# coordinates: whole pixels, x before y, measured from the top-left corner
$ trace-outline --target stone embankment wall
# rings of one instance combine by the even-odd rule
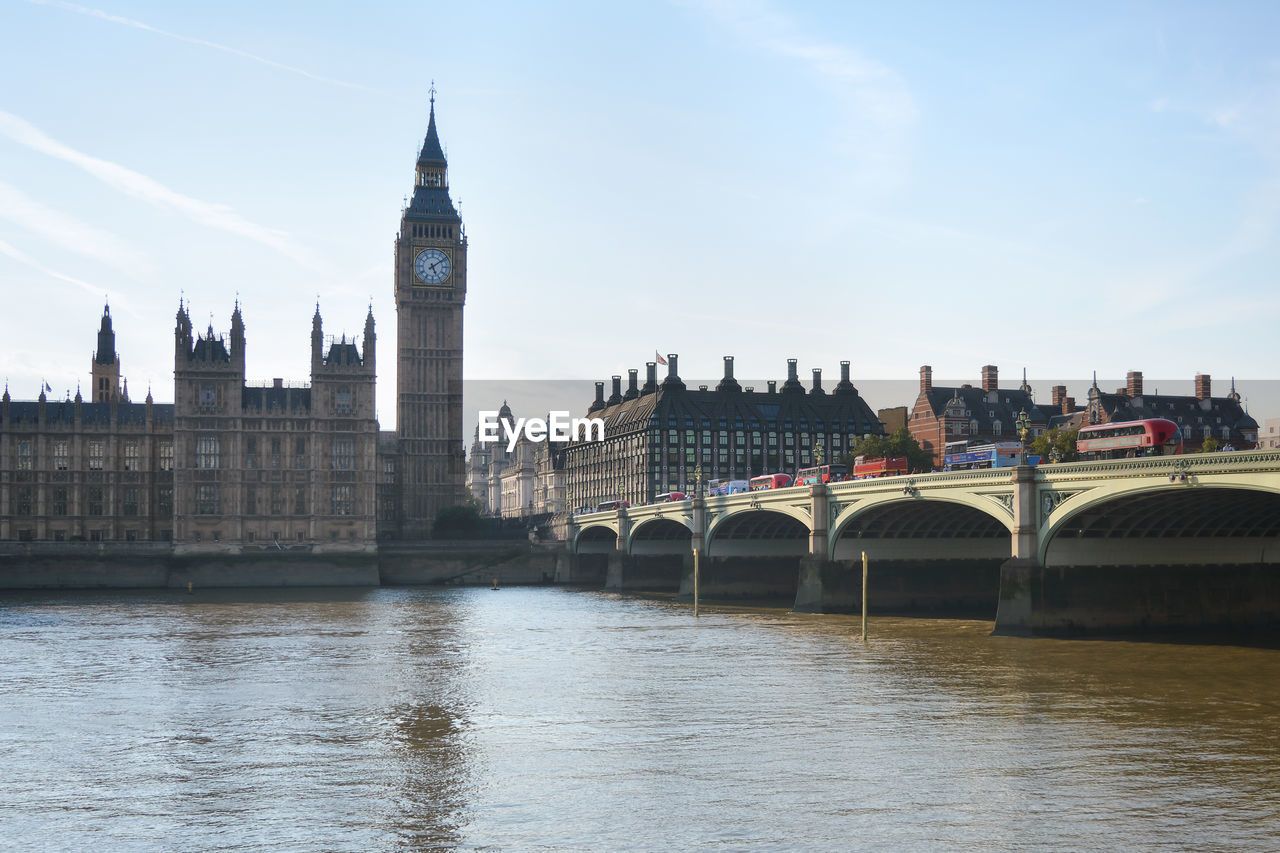
[[[491,585],[496,577],[500,584],[533,584],[565,580],[555,546],[497,542],[444,542],[384,547],[375,553],[328,553],[321,551],[176,553],[165,543],[0,543],[0,589],[107,589],[251,587],[362,586],[425,584],[440,585]]]

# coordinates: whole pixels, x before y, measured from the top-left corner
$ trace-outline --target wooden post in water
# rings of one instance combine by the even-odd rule
[[[699,617],[699,585],[700,563],[700,553],[698,548],[693,548],[693,591],[694,613],[695,617]]]
[[[867,553],[863,550],[862,555],[862,617],[861,622],[862,640],[865,644],[867,640],[867,631],[868,609],[867,597],[868,579],[868,558]]]

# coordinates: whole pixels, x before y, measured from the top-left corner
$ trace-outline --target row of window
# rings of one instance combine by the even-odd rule
[[[16,441],[16,471],[30,471],[36,468],[35,441],[30,439]],[[102,440],[90,440],[85,443],[85,458],[88,470],[104,470],[106,458],[106,442]],[[121,451],[121,471],[141,471],[141,450],[138,442],[126,442]],[[69,440],[54,440],[52,444],[52,458],[53,470],[64,471],[70,469],[71,457]],[[173,443],[165,441],[158,444],[158,470],[167,471],[173,469]]]
[[[194,466],[198,469],[216,469],[221,467],[221,441],[219,435],[198,435],[196,441]],[[356,457],[354,438],[338,438],[331,441],[331,469],[336,470],[354,470]],[[281,438],[272,438],[268,447],[264,441],[265,459],[270,468],[277,469],[287,460],[284,454],[286,445]],[[259,468],[258,444],[256,437],[247,437],[245,445],[245,467],[250,469]],[[298,436],[294,443],[293,463],[296,469],[306,468],[307,439]]]
[[[264,496],[264,501],[260,502],[256,487],[246,487],[245,498],[245,514],[249,515],[268,514],[277,516],[283,515],[287,500],[280,487],[273,486]],[[222,515],[221,487],[217,484],[197,484],[195,488],[195,515]],[[335,484],[330,489],[330,514],[337,516],[347,516],[355,514],[354,487],[349,484]],[[294,515],[306,515],[306,487],[294,488],[292,506]]]
[[[137,487],[126,487],[120,490],[118,513],[129,518],[146,514],[144,498],[145,490]],[[107,514],[107,492],[104,488],[91,486],[84,490],[83,514],[90,516],[102,516]],[[60,487],[51,489],[49,493],[48,514],[57,517],[68,516],[73,505],[70,489]],[[14,491],[14,514],[23,517],[33,516],[36,512],[36,497],[32,487],[20,487]],[[173,515],[173,487],[161,487],[156,490],[156,514],[163,516]]]

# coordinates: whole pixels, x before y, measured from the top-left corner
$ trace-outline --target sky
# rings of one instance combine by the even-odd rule
[[[1061,380],[1080,398],[1094,370],[1111,391],[1134,369],[1165,393],[1190,393],[1194,374],[1211,373],[1219,394],[1233,375],[1259,418],[1280,415],[1274,388],[1280,296],[1280,5],[1267,3],[910,3],[656,2],[195,4],[0,0],[0,374],[17,400],[85,390],[103,304],[109,302],[131,397],[172,401],[174,312],[185,299],[196,327],[226,334],[237,298],[245,317],[249,379],[307,380],[311,318],[318,300],[327,335],[359,335],[370,306],[377,322],[381,427],[394,427],[393,243],[427,122],[431,84],[453,192],[469,237],[464,376],[470,381],[600,380],[676,352],[684,378],[715,381],[730,354],[739,378],[784,379],[789,357],[834,383],[843,359],[868,387],[898,387],[930,363],[936,381],[979,382],[981,365],[998,364],[1003,385],[1017,386],[1024,368],[1040,400]]]

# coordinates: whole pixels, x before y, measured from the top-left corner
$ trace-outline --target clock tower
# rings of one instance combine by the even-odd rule
[[[467,277],[467,243],[461,219],[449,195],[446,160],[436,129],[433,87],[428,131],[416,163],[413,193],[403,213],[395,244],[395,293],[397,313],[397,428],[399,448],[400,512],[400,537],[417,540],[428,536],[438,510],[463,502],[465,479],[462,423],[463,312]]]

